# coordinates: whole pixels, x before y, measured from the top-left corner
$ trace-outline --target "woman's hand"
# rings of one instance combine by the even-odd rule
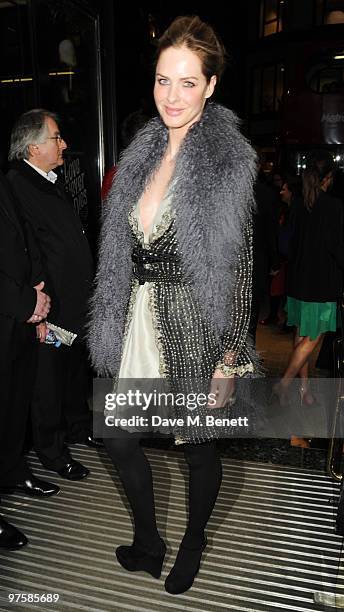
[[[212,403],[207,405],[212,408],[218,408],[226,406],[227,404],[232,405],[235,400],[235,380],[234,376],[230,377],[225,376],[220,369],[216,369],[213,375],[211,383],[210,392],[213,395],[211,396],[216,398],[216,404]]]

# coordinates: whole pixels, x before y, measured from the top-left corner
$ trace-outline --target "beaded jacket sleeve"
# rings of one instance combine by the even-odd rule
[[[244,230],[243,246],[239,255],[235,275],[236,279],[232,305],[230,316],[230,326],[223,335],[222,344],[223,356],[216,366],[226,377],[241,376],[254,371],[253,363],[249,353],[249,349],[247,343],[247,337],[250,318],[252,293],[252,268],[253,264],[252,253],[252,222],[249,221]]]

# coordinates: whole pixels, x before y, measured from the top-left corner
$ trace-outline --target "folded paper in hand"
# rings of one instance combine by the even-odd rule
[[[47,321],[46,324],[49,330],[53,331],[56,336],[57,339],[63,344],[69,346],[71,346],[77,336],[77,334],[67,330]]]

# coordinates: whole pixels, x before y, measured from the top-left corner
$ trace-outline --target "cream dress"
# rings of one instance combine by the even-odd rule
[[[162,377],[159,370],[160,358],[159,351],[155,340],[156,336],[153,324],[152,313],[150,307],[150,298],[149,291],[152,285],[151,281],[138,286],[136,296],[131,315],[131,319],[126,334],[119,373],[119,379],[141,379],[148,378],[153,379]],[[169,209],[170,199],[167,195],[162,201],[157,211],[147,234],[145,233],[140,220],[139,207],[139,201],[134,210],[134,218],[136,218],[139,232],[141,232],[145,245],[150,244],[150,240],[154,237],[154,232],[161,223],[162,218],[164,214]]]

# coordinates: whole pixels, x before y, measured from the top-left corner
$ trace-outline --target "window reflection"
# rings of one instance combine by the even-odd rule
[[[11,128],[16,118],[23,110],[34,106],[35,99],[32,60],[32,52],[30,40],[30,33],[28,6],[26,0],[6,2],[0,1],[0,131],[1,135],[0,152],[0,166],[6,163]]]
[[[283,13],[285,6],[286,0],[262,0],[261,7],[261,33],[263,37],[282,31],[283,27]]]
[[[263,71],[262,84],[262,101],[261,112],[270,112],[274,110],[274,93],[275,89],[274,85],[275,75],[275,66],[266,67]]]
[[[103,164],[103,141],[99,27],[99,14],[85,8],[86,4],[77,3],[73,0],[0,0],[0,166],[6,169],[7,157],[11,129],[17,117],[27,110],[36,107],[46,108],[58,114],[63,135],[68,145],[64,167],[65,179],[76,209],[89,228],[96,228],[100,201],[100,187]]]
[[[60,3],[50,0],[35,0],[35,17],[37,36],[37,50],[40,98],[42,106],[55,111],[61,118],[63,134],[68,146],[64,168],[66,184],[72,196],[75,207],[82,220],[90,226],[95,225],[89,214],[95,213],[99,200],[102,154],[100,142],[101,124],[100,72],[98,62],[98,43],[95,17],[80,9],[74,2],[65,1]]]
[[[314,92],[323,94],[344,93],[344,49],[340,50],[329,50],[326,55],[318,56],[311,61],[306,74],[306,81],[309,88]]]
[[[278,112],[281,104],[284,88],[284,65],[281,63],[275,65],[259,66],[253,69],[252,84],[252,113],[254,114]]]

